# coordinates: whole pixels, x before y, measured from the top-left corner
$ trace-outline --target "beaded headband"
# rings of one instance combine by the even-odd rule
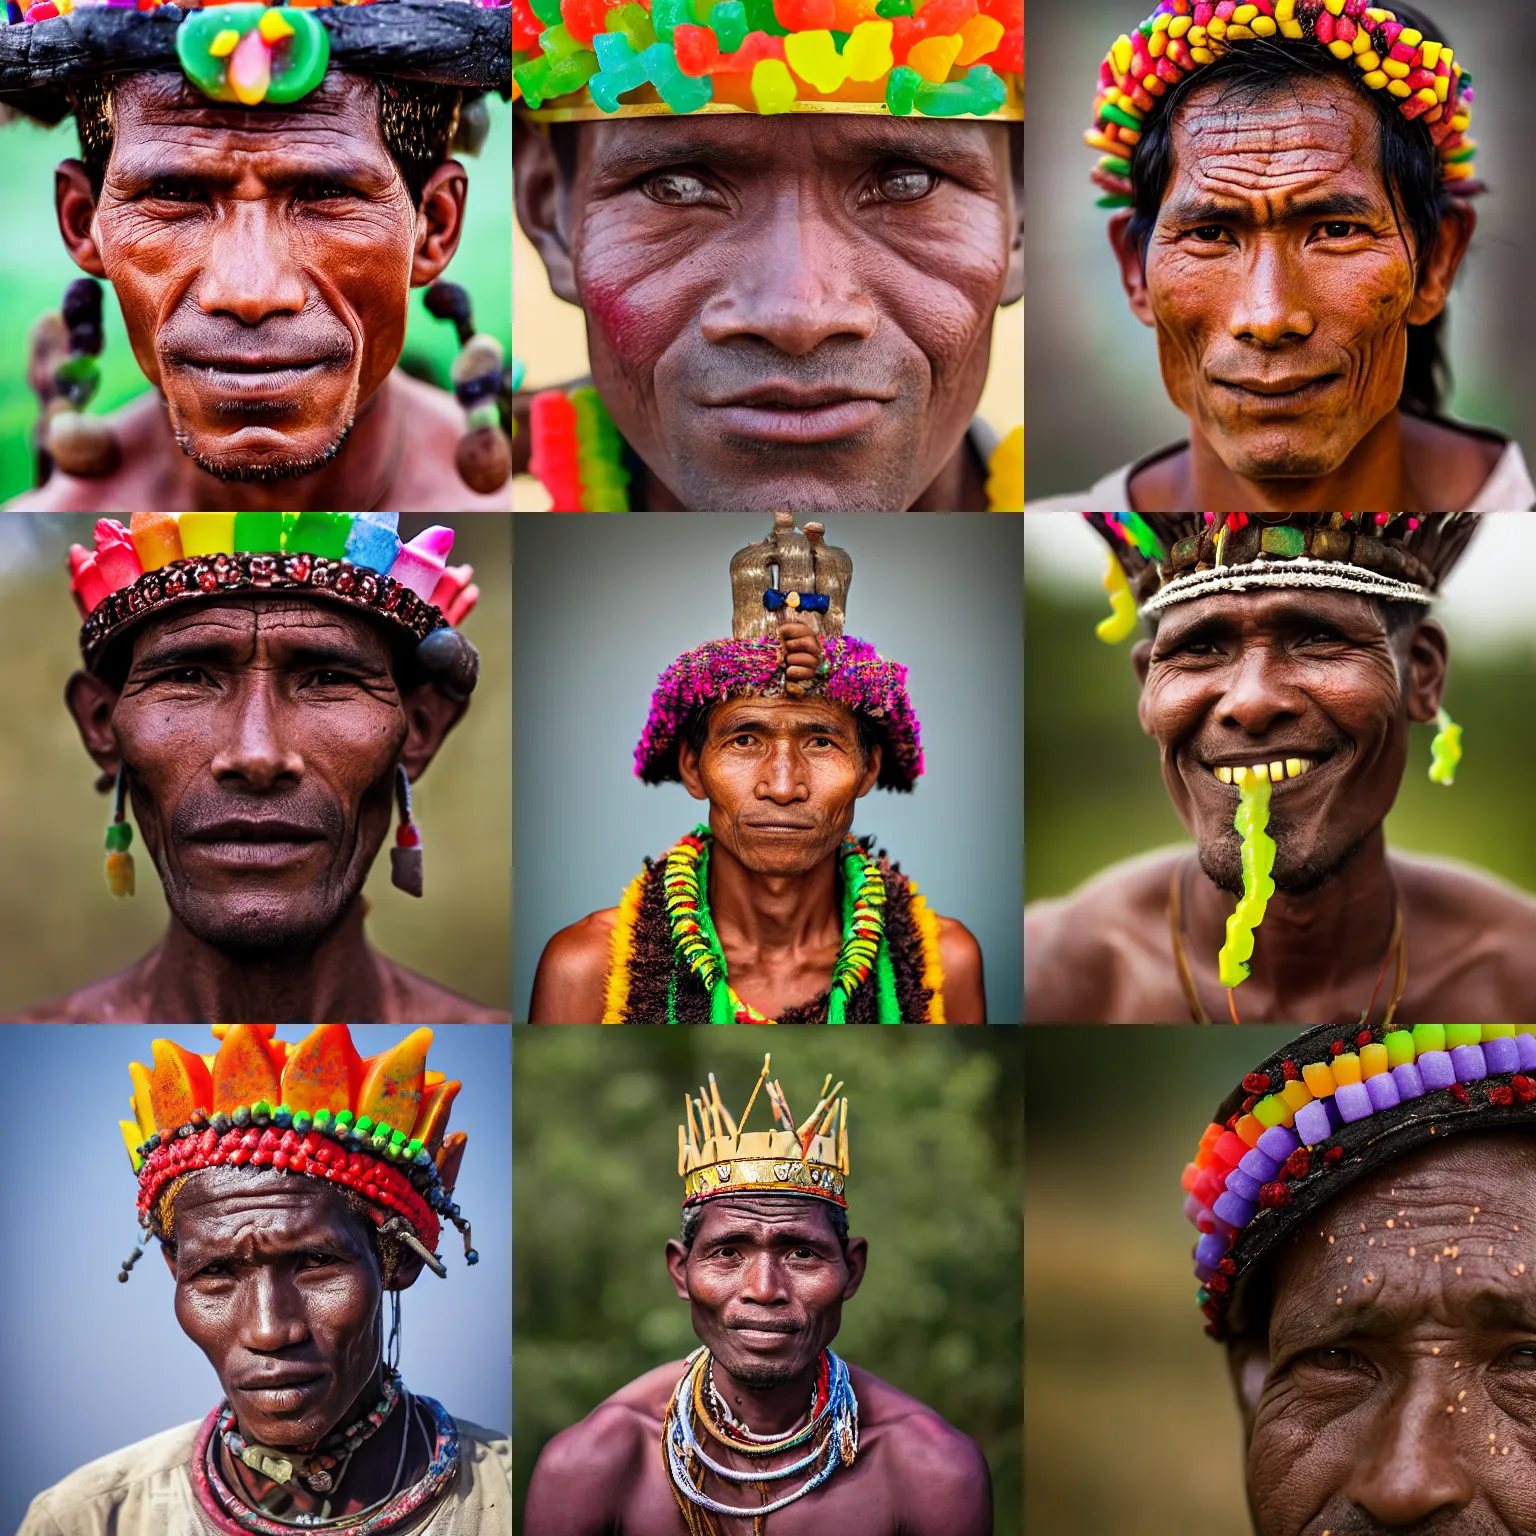
[[[429,82],[471,91],[510,90],[510,10],[502,3],[401,0],[332,6],[329,0],[267,6],[260,2],[185,7],[152,0],[37,0],[24,10],[18,0],[5,0],[11,26],[0,28],[0,97],[45,122],[56,122],[71,111],[67,88],[91,77],[178,67],[190,83],[211,99],[251,105],[294,102],[317,88],[329,67],[371,75]]]
[[[685,1120],[678,1128],[678,1173],[684,1180],[684,1208],[723,1196],[766,1193],[819,1199],[846,1209],[845,1185],[849,1170],[846,1096],[841,1096],[842,1082],[833,1086],[830,1073],[825,1080],[817,1103],[806,1119],[797,1125],[778,1081],[769,1079],[772,1057],[767,1055],[739,1125],[724,1107],[713,1073],[696,1099],[685,1096]],[[759,1092],[764,1091],[776,1129],[749,1133],[744,1129]]]
[[[1226,1338],[1239,1285],[1318,1209],[1364,1176],[1423,1145],[1459,1131],[1478,1131],[1503,1127],[1536,1128],[1536,1036],[1527,1025],[1421,1024],[1411,1029],[1350,1031],[1327,1025],[1312,1029],[1266,1060],[1226,1097],[1201,1138],[1195,1160],[1184,1169],[1185,1213],[1201,1233],[1193,1253],[1209,1335]]]
[[[458,1227],[464,1237],[467,1263],[477,1262],[466,1224],[444,1185],[443,1170],[455,1173],[465,1139],[461,1132],[445,1142],[449,1114],[462,1084],[425,1069],[433,1031],[419,1028],[391,1049],[371,1058],[360,1058],[345,1024],[325,1024],[294,1045],[275,1038],[275,1025],[214,1025],[219,1051],[206,1057],[165,1039],[153,1041],[154,1070],[131,1062],[131,1119],[119,1121],[139,1187],[137,1206],[140,1226],[151,1232],[157,1204],[171,1181],[207,1168],[248,1166],[325,1179],[367,1202],[371,1216],[387,1235],[400,1237],[439,1276],[447,1275],[435,1252],[444,1219]]]
[[[547,122],[674,114],[820,112],[1023,120],[1023,0],[642,0],[513,0],[513,96],[528,118]]]
[[[1132,206],[1131,161],[1147,121],[1167,92],[1238,44],[1295,42],[1320,48],[1342,63],[1353,63],[1363,87],[1392,95],[1405,119],[1422,121],[1439,153],[1447,192],[1465,197],[1483,189],[1474,177],[1475,144],[1465,137],[1474,96],[1471,74],[1455,61],[1453,49],[1400,22],[1393,10],[1368,5],[1366,0],[1162,0],[1131,36],[1121,35],[1101,64],[1092,126],[1084,140],[1103,154],[1091,178],[1104,191],[1098,206],[1113,208]]]
[[[72,545],[69,555],[72,594],[84,621],[79,643],[88,668],[98,667],[111,642],[149,616],[196,599],[267,593],[308,596],[365,611],[416,639],[421,662],[466,697],[474,686],[473,647],[460,637],[439,644],[427,638],[460,623],[474,608],[480,595],[470,566],[446,567],[454,532],[447,527],[431,527],[403,546],[399,538],[397,513],[142,513],[133,513],[128,526],[108,518],[96,522],[94,552]]]
[[[906,689],[907,667],[880,657],[868,642],[842,634],[846,596],[852,578],[852,561],[845,550],[824,543],[822,524],[812,522],[799,531],[790,513],[778,513],[768,538],[752,542],[732,556],[733,639],[711,641],[679,656],[661,675],[653,693],[649,715],[634,755],[634,773],[647,784],[679,780],[678,753],[691,716],[717,703],[749,695],[772,696],[800,689],[844,706],[875,724],[884,744],[878,786],[908,792],[924,770],[919,724]],[[779,619],[794,614],[822,636],[822,672],[810,685],[785,684],[777,634]]]

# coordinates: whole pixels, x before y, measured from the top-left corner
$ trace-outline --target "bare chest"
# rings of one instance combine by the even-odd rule
[[[729,981],[737,996],[771,1019],[788,1010],[809,1003],[829,989],[840,946],[837,942],[787,958],[777,957],[768,960],[732,954],[727,947],[726,954]]]

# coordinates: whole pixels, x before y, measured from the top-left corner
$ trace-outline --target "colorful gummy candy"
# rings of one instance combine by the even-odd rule
[[[266,101],[282,104],[303,98],[320,84],[329,62],[329,32],[305,7],[238,3],[229,3],[191,10],[177,30],[176,53],[188,80],[211,99],[253,105]]]
[[[1227,923],[1227,938],[1218,955],[1219,980],[1225,988],[1235,988],[1249,977],[1256,932],[1264,917],[1268,900],[1275,892],[1272,872],[1277,846],[1267,832],[1271,787],[1267,769],[1239,768],[1232,774],[1241,796],[1233,826],[1242,840],[1241,855],[1244,891]]]
[[[1443,178],[1451,192],[1474,190],[1473,146],[1465,137],[1474,98],[1470,74],[1455,59],[1452,49],[1400,21],[1392,10],[1361,0],[1160,0],[1155,10],[1133,33],[1119,37],[1100,66],[1093,127],[1085,135],[1086,142],[1103,153],[1091,179],[1105,192],[1098,205],[1111,209],[1131,205],[1130,162],[1147,117],[1166,93],[1240,41],[1298,42],[1322,48],[1336,60],[1354,65],[1365,88],[1392,96],[1405,119],[1423,121],[1440,153]]]
[[[584,386],[569,391],[547,390],[535,395],[530,406],[531,447],[530,470],[548,489],[553,511],[628,512],[627,486],[631,477],[623,462],[623,441],[594,387]]]
[[[1112,613],[1109,617],[1100,621],[1096,627],[1096,633],[1103,642],[1114,644],[1123,641],[1134,632],[1137,621],[1137,608],[1124,570],[1113,551],[1109,549],[1107,565],[1102,584],[1110,596]]]
[[[1432,742],[1432,765],[1429,771],[1431,782],[1449,787],[1454,783],[1455,773],[1463,755],[1462,740],[1462,728],[1454,722],[1443,708],[1438,713],[1436,721],[1437,732]]]
[[[985,486],[989,511],[1022,511],[1024,498],[1025,432],[1022,424],[1013,428],[999,442],[988,460],[988,476]]]

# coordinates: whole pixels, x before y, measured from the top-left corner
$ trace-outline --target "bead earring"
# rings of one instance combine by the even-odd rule
[[[126,820],[126,777],[124,767],[120,762],[116,776],[114,817],[106,832],[106,877],[109,890],[116,898],[135,895],[135,872],[133,856],[129,850],[133,837],[132,825]]]
[[[1462,739],[1462,728],[1453,721],[1445,709],[1441,707],[1436,718],[1437,733],[1432,742],[1432,765],[1429,771],[1430,781],[1447,786],[1454,784],[1455,772],[1463,756]]]
[[[49,460],[68,475],[95,479],[112,473],[120,460],[119,446],[111,427],[101,418],[86,417],[84,410],[99,388],[100,368],[98,360],[103,344],[101,284],[89,277],[72,280],[63,298],[62,317],[68,336],[68,353],[53,371],[51,392],[44,400],[45,418],[42,447]]]
[[[425,304],[432,316],[454,323],[461,349],[450,368],[455,397],[466,412],[468,430],[457,444],[454,465],[465,484],[480,494],[493,494],[511,478],[511,382],[500,341],[490,334],[474,332],[469,297],[464,287],[440,280],[427,290]]]
[[[423,895],[423,857],[420,831],[411,819],[411,795],[409,778],[403,765],[397,765],[396,784],[396,795],[400,818],[396,836],[396,846],[391,849],[391,880],[396,887],[417,898]]]

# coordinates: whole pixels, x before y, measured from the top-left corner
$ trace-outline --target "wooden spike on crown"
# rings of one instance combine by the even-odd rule
[[[354,1088],[362,1077],[362,1062],[345,1024],[321,1024],[290,1049],[281,1076],[279,1100],[295,1112],[314,1113],[323,1109],[335,1114],[352,1108]]]
[[[172,1131],[189,1122],[195,1109],[211,1110],[213,1097],[212,1076],[202,1057],[172,1041],[162,1039],[153,1041],[154,1068],[151,1080],[151,1100],[156,1130],[162,1132]]]
[[[280,1073],[260,1026],[237,1025],[228,1028],[215,1058],[212,1075],[213,1093],[212,1112],[229,1114],[241,1105],[250,1106],[263,1101],[275,1107],[281,1100]]]

